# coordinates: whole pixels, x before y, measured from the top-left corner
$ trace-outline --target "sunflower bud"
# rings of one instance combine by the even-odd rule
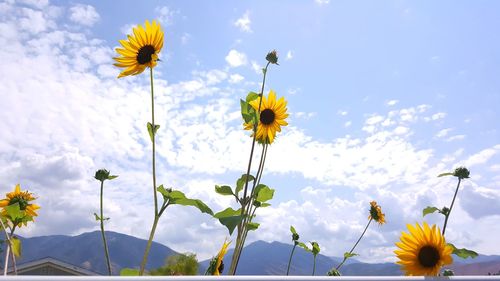
[[[443,207],[441,211],[442,214],[446,216],[449,214],[450,210],[449,208],[445,207]]]
[[[270,52],[266,55],[266,60],[270,63],[274,64],[279,65],[278,62],[278,56],[276,50],[274,50]]]
[[[340,270],[339,272],[337,269],[333,268],[329,271],[328,271],[327,275],[330,276],[341,276]]]
[[[110,172],[105,169],[101,169],[97,171],[96,171],[95,175],[95,179],[99,180],[99,181],[103,182],[103,181],[108,179]]]
[[[110,175],[110,172],[105,169],[101,169],[97,171],[96,171],[95,175],[95,179],[99,180],[99,181],[103,182],[106,180],[110,180],[114,179],[118,177],[117,175]]]
[[[463,167],[459,167],[457,168],[456,168],[453,174],[454,176],[460,178],[458,179],[462,179],[469,178],[470,172],[467,168]]]
[[[292,236],[292,240],[296,242],[298,241],[300,237],[299,234],[295,233],[293,233]]]

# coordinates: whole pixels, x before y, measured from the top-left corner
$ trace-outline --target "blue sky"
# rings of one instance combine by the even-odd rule
[[[265,87],[288,99],[289,122],[270,149],[263,181],[277,190],[271,206],[257,215],[262,228],[248,236],[249,242],[256,240],[290,242],[289,226],[293,223],[305,241],[317,240],[326,255],[339,256],[351,247],[365,226],[369,202],[374,199],[381,204],[389,223],[371,228],[357,250],[365,261],[393,261],[394,244],[407,223],[422,222],[421,209],[429,205],[449,205],[454,191],[455,179],[435,177],[462,164],[471,169],[471,179],[464,182],[448,225],[447,239],[454,244],[488,254],[500,254],[495,233],[499,233],[500,139],[498,128],[500,96],[500,36],[498,32],[500,3],[491,0],[476,4],[469,1],[293,1],[142,1],[139,6],[135,1],[46,1],[6,1],[0,4],[0,58],[3,63],[0,73],[0,192],[5,193],[18,183],[36,193],[42,209],[35,224],[21,231],[21,235],[74,234],[99,229],[91,214],[98,210],[98,184],[92,177],[96,169],[104,167],[121,176],[106,187],[107,229],[147,238],[152,216],[150,185],[150,146],[145,126],[150,117],[148,75],[115,79],[120,70],[112,66],[115,46],[134,25],[158,18],[166,35],[159,66],[155,68],[157,119],[160,123],[158,154],[159,182],[182,190],[190,196],[203,199],[217,212],[233,202],[214,193],[214,184],[232,184],[244,172],[251,140],[242,129],[238,101],[250,91],[258,91],[266,52],[277,49],[280,66],[271,66]],[[214,255],[228,233],[217,221],[192,209],[171,207],[161,222],[155,239],[179,251],[196,252],[201,260]],[[424,218],[427,222],[443,225],[438,215]]]

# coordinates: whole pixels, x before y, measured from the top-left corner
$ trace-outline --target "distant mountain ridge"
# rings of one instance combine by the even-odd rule
[[[94,231],[75,236],[55,235],[26,238],[21,238],[23,245],[23,257],[18,260],[18,264],[47,257],[51,257],[102,274],[107,274],[100,231]],[[246,246],[242,254],[237,270],[237,275],[285,275],[292,245],[278,242],[272,242],[256,241]],[[106,232],[113,270],[113,274],[118,274],[123,267],[137,268],[140,264],[147,241],[128,235],[108,231]],[[454,256],[455,263],[451,267],[457,275],[484,275],[500,272],[500,255],[489,256],[481,255],[475,259],[463,260]],[[349,259],[341,269],[342,275],[350,276],[354,275],[363,276],[381,276],[402,275],[399,266],[393,263],[362,263],[355,259]],[[313,255],[298,247],[295,251],[290,269],[290,275],[312,275]],[[151,269],[157,268],[163,265],[167,257],[177,253],[170,248],[159,243],[153,242],[146,268]],[[320,252],[316,261],[316,275],[324,275],[333,267],[341,263],[341,258],[324,256]],[[230,249],[224,260],[227,272],[234,249]],[[200,261],[199,273],[203,274],[208,265],[209,260]],[[0,255],[0,262],[4,256]]]

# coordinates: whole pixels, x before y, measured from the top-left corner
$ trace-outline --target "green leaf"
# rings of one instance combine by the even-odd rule
[[[157,131],[160,127],[160,125],[155,125],[153,130],[153,125],[149,122],[148,121],[147,126],[148,132],[150,136],[151,141],[153,141],[154,136],[155,136]]]
[[[259,225],[260,227],[260,223],[252,222],[248,223],[248,227],[247,225],[249,231],[255,230],[258,229]]]
[[[230,186],[225,185],[221,186],[216,185],[215,187],[215,191],[219,194],[224,195],[234,195],[234,194]]]
[[[298,242],[297,245],[302,248],[308,252],[312,252],[312,250],[308,248],[308,246],[302,242]]]
[[[292,234],[298,234],[293,226],[290,226],[290,230]]]
[[[16,237],[11,237],[11,241],[12,251],[16,257],[20,257],[21,255],[22,249],[21,240],[20,240]]]
[[[14,203],[16,204],[9,205],[4,207],[4,208],[11,220],[16,221],[14,220],[22,219],[24,216],[25,218],[25,214],[20,208],[19,203]]]
[[[258,98],[259,96],[260,95],[254,92],[249,92],[246,98],[246,102],[248,103]]]
[[[172,191],[171,189],[167,190],[168,189],[165,189],[163,185],[159,185],[161,186],[158,186],[157,191],[161,193],[164,198],[164,199],[168,199],[170,198],[170,194]]]
[[[235,210],[231,208],[228,208],[224,210],[215,214],[214,217],[218,219],[222,225],[226,226],[228,230],[231,236],[236,226],[242,221],[244,217],[241,213],[241,209]]]
[[[261,202],[260,207],[267,207],[272,205],[268,203],[267,203],[262,203]]]
[[[358,254],[354,253],[345,252],[344,254],[344,258],[348,259],[348,258],[356,256],[360,256]]]
[[[241,112],[243,118],[246,124],[247,123],[252,123],[257,119],[256,117],[257,113],[255,109],[247,102],[243,100],[240,100]]]
[[[96,214],[98,213],[94,213],[94,214],[96,221],[100,221],[101,219],[99,215]]]
[[[110,175],[109,177],[108,175],[108,180],[112,180],[118,177],[118,175]]]
[[[431,206],[429,206],[423,209],[423,216],[427,216],[425,215],[430,214],[440,210],[439,208]]]
[[[438,175],[438,177],[449,176],[453,176],[454,174],[455,173],[448,172],[446,173],[442,173]]]
[[[250,184],[250,182],[255,180],[254,176],[245,174],[244,174],[237,180],[236,187],[236,194],[237,194],[242,190],[246,183],[248,177],[248,181]]]
[[[255,190],[256,200],[260,202],[265,202],[273,198],[275,190],[270,188],[267,186],[263,184],[259,184],[256,188]]]
[[[120,272],[120,276],[139,276],[139,270],[137,269],[127,268],[123,268]]]
[[[453,250],[452,254],[454,254],[463,259],[470,258],[468,257],[474,258],[478,256],[478,253],[474,251],[466,249],[466,248],[459,249],[451,243],[449,243],[447,244],[453,248]]]
[[[194,199],[188,198],[182,192],[177,190],[173,190],[170,194],[170,199],[169,204],[174,204],[186,206],[191,206],[195,207],[201,211],[202,213],[206,213],[212,215],[213,215],[213,211],[202,201],[198,199]]]

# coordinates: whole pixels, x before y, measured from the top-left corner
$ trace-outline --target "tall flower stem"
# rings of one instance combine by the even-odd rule
[[[366,232],[369,226],[373,219],[371,218],[368,223],[363,232],[355,244],[351,249],[349,252],[349,255],[344,255],[344,259],[343,260],[336,268],[338,271],[345,262],[349,256],[353,252],[355,248],[358,244]]]
[[[312,276],[316,275],[315,274],[316,262],[316,255],[314,255],[313,264],[313,269]]]
[[[103,242],[103,243],[105,254],[108,270],[108,275],[112,275],[110,260],[107,242],[106,243],[106,238],[104,230],[104,225],[103,206],[103,186],[104,181],[101,181],[100,194],[100,225]]]
[[[245,242],[246,237],[245,232],[247,231],[246,228],[247,221],[245,219],[239,224],[237,228],[238,232],[237,237],[235,248],[232,259],[230,268],[228,274],[231,275],[235,275],[240,256]],[[248,210],[251,206],[250,201],[252,200],[247,200],[249,178],[255,147],[258,123],[255,123],[253,130],[253,137],[249,160],[246,174],[247,176],[244,189],[242,202],[241,215],[244,217],[249,214]],[[257,112],[259,115],[260,112],[265,84],[268,66],[269,66],[270,62],[268,62],[263,70],[263,79],[260,93],[259,98],[259,106]]]
[[[152,132],[152,172],[153,184],[154,206],[154,220],[150,234],[144,254],[141,264],[140,269],[139,275],[143,275],[147,261],[149,252],[151,247],[154,235],[159,218],[158,204],[156,186],[156,178],[155,155],[155,139],[156,131],[155,127],[154,110],[154,98],[153,75],[153,68],[150,67],[150,74],[151,94],[152,122],[151,122],[153,134]]]
[[[295,248],[296,248],[297,244],[295,242],[291,252],[288,264],[286,276],[287,275],[288,277],[290,268],[291,263]]]
[[[461,180],[460,176],[458,179],[458,183],[456,189],[449,211],[447,212],[445,216],[445,220],[442,232],[443,237],[444,236],[448,220],[456,198],[460,185],[461,181]]]

